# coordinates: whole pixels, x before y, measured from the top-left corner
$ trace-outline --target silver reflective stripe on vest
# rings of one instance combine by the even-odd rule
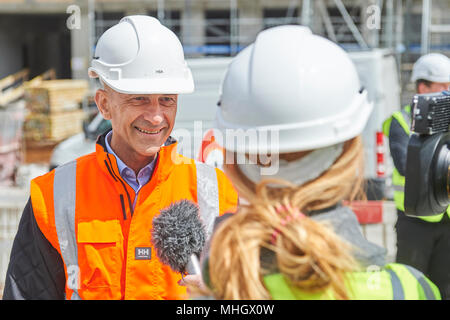
[[[424,291],[425,295],[428,300],[436,300],[436,298],[429,284],[426,280],[423,274],[417,270],[409,266],[406,266],[405,264],[405,266],[412,275],[417,279],[419,283],[422,287]]]
[[[390,274],[392,287],[393,291],[393,300],[404,300],[405,298],[404,294],[403,287],[399,278],[396,273],[392,270],[390,269],[386,269],[386,271]]]
[[[197,200],[201,217],[205,225],[207,234],[207,240],[211,235],[213,230],[215,218],[219,216],[219,194],[217,177],[215,168],[200,162],[196,162],[197,180]]]
[[[405,121],[409,126],[410,128],[411,126],[411,114],[408,112],[403,108],[401,109],[401,113]],[[410,132],[407,133],[410,134]]]
[[[63,260],[67,269],[67,287],[73,290],[71,300],[80,300],[78,292],[79,284],[79,272],[77,248],[75,229],[76,181],[76,160],[55,169],[54,183],[53,187],[54,191],[54,200],[55,222],[57,236]]]

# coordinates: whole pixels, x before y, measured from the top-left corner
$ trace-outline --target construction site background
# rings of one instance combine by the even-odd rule
[[[87,70],[95,49],[95,44],[103,32],[115,24],[125,15],[144,14],[156,17],[179,37],[184,47],[186,59],[207,59],[213,57],[232,57],[255,40],[257,33],[266,28],[284,24],[297,24],[309,26],[314,33],[329,38],[350,52],[383,48],[395,58],[400,88],[399,106],[410,103],[415,87],[409,80],[413,64],[421,55],[432,51],[450,55],[450,1],[446,0],[190,0],[78,0],[0,0],[0,291],[4,280],[11,246],[21,214],[29,195],[29,183],[32,178],[48,171],[50,155],[57,144],[70,136],[83,131],[83,121],[92,117],[96,109],[92,98],[97,84],[88,78]],[[382,216],[361,225],[369,239],[387,248],[389,261],[393,261],[395,256],[395,207],[387,195],[381,207]]]

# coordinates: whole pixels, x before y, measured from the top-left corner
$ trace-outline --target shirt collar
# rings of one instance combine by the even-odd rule
[[[107,151],[107,152],[113,154],[116,159],[119,172],[122,177],[124,173],[124,171],[130,170],[134,175],[134,171],[125,164],[115,153],[112,149],[109,143],[109,141],[112,137],[112,130],[107,133],[107,134],[105,138],[105,143]],[[154,171],[152,169],[156,159],[157,159],[158,153],[150,163],[140,170],[141,173],[145,168],[149,168],[151,172],[152,171]]]

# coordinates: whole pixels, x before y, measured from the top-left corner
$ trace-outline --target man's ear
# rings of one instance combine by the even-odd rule
[[[111,114],[109,100],[108,93],[106,90],[102,89],[98,89],[96,92],[95,97],[94,99],[99,110],[105,120],[110,120],[111,118]]]
[[[424,82],[420,82],[417,87],[417,93],[420,94],[430,93],[430,89]]]

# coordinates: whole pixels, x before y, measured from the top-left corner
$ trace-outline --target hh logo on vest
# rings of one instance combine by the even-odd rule
[[[135,260],[150,260],[151,258],[151,248],[149,247],[136,247],[135,250]]]

